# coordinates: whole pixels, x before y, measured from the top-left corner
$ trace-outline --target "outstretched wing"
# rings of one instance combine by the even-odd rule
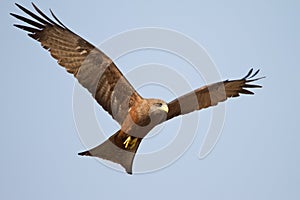
[[[263,87],[259,85],[249,84],[251,82],[256,81],[264,77],[252,79],[257,75],[259,70],[252,74],[253,70],[252,68],[245,77],[241,79],[237,80],[228,80],[221,82],[215,83],[210,85],[204,86],[196,90],[178,98],[168,103],[169,111],[167,116],[167,120],[180,115],[185,114],[208,107],[217,105],[218,103],[226,100],[227,98],[240,96],[238,95],[243,94],[254,94],[254,93],[244,88],[259,88]]]
[[[94,46],[70,30],[60,22],[50,9],[50,11],[53,17],[56,22],[48,17],[32,3],[34,9],[38,12],[39,16],[33,13],[20,5],[16,4],[22,11],[34,19],[30,19],[16,14],[11,13],[11,15],[22,21],[26,22],[28,26],[15,24],[15,26],[28,32],[30,37],[40,42],[42,46],[50,52],[52,57],[56,59],[59,65],[63,66],[70,73],[74,75],[82,86],[89,90],[89,91],[100,105],[118,122],[121,124],[127,114],[129,108],[137,101],[142,98],[139,95],[130,84],[118,69],[111,59]]]

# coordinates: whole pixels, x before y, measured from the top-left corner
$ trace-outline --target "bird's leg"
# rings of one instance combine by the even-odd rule
[[[128,136],[124,142],[123,144],[125,145],[125,149],[128,149],[126,148],[131,149],[133,149],[136,145],[136,141],[137,143],[138,138],[136,138],[132,139],[131,136]]]

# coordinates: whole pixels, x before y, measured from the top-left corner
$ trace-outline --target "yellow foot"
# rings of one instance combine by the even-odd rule
[[[123,144],[125,145],[125,148],[127,148],[131,140],[131,136],[128,136],[126,140],[125,140]]]
[[[136,138],[132,139],[131,136],[128,136],[126,140],[125,140],[123,144],[124,144],[126,149],[129,148],[129,149],[133,149],[136,145],[137,139],[139,138]]]
[[[138,138],[134,138],[130,143],[130,147],[128,148],[133,149],[135,147],[137,142]]]

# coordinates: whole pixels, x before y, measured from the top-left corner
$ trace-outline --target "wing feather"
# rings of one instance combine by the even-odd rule
[[[228,98],[233,97],[237,97],[241,94],[248,94],[250,95],[255,94],[251,91],[244,88],[260,88],[263,86],[251,84],[246,84],[250,82],[256,81],[265,77],[263,77],[252,79],[258,74],[259,70],[254,73],[252,68],[243,79],[233,80],[227,80],[202,87],[194,91],[180,97],[168,103],[169,111],[167,118],[167,120],[180,115],[185,114],[208,107],[217,105],[220,102],[224,101]]]
[[[89,91],[100,105],[121,125],[128,112],[128,109],[137,101],[141,99],[140,95],[138,94],[115,65],[112,60],[101,51],[66,27],[54,14],[50,9],[50,11],[54,20],[51,19],[32,3],[33,7],[40,16],[37,15],[17,3],[16,6],[32,18],[31,19],[12,13],[10,14],[30,26],[15,24],[14,26],[28,32],[28,35],[34,39],[40,42],[42,46],[50,52],[51,56],[57,60],[58,64],[64,67],[68,72],[72,74],[78,79],[79,83]]]

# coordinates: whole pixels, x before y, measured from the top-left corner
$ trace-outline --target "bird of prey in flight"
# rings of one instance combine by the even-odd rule
[[[27,32],[30,37],[39,42],[45,49],[49,51],[52,57],[57,60],[58,64],[65,68],[67,72],[73,74],[80,84],[90,92],[100,106],[111,115],[111,117],[119,123],[120,129],[100,145],[87,151],[79,153],[78,155],[99,157],[119,164],[124,167],[127,173],[132,174],[132,166],[134,157],[141,142],[151,129],[157,125],[178,116],[215,105],[231,97],[236,97],[242,94],[255,94],[247,88],[260,88],[260,85],[250,84],[264,77],[255,78],[259,70],[254,72],[252,68],[245,77],[235,80],[227,80],[202,87],[175,99],[168,103],[159,99],[147,99],[142,97],[127,80],[112,60],[99,49],[94,46],[69,29],[50,11],[53,18],[52,20],[32,3],[37,15],[20,5],[15,5],[30,17],[29,18],[19,15],[11,13],[12,16],[28,24],[25,25],[15,24],[13,25]]]

